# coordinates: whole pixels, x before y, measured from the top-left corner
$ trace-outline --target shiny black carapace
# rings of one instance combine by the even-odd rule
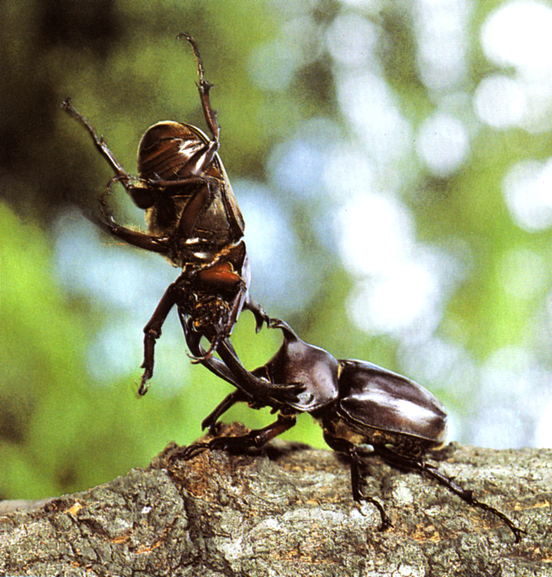
[[[74,107],[68,98],[62,108],[85,127],[97,148],[115,173],[107,190],[116,182],[120,182],[137,206],[145,210],[148,227],[148,234],[118,225],[108,210],[102,196],[102,218],[93,219],[112,235],[134,246],[165,255],[174,266],[182,268],[182,273],[167,289],[153,315],[145,327],[143,373],[139,393],[147,392],[147,382],[153,375],[155,344],[168,313],[176,304],[180,316],[192,332],[209,339],[210,347],[202,356],[209,357],[218,346],[231,347],[228,338],[243,308],[251,309],[256,316],[257,331],[267,319],[265,312],[249,297],[250,272],[245,244],[242,239],[244,232],[244,221],[219,154],[219,126],[209,98],[211,86],[204,78],[203,64],[196,42],[186,33],[179,35],[191,44],[197,63],[199,95],[210,137],[191,124],[169,121],[159,122],[146,131],[138,148],[138,177],[133,177],[124,170],[104,141],[90,124]]]
[[[361,469],[364,457],[377,454],[389,464],[398,468],[417,471],[436,480],[469,504],[487,511],[499,518],[511,529],[518,543],[523,532],[504,513],[476,499],[471,491],[463,488],[423,459],[428,450],[438,448],[445,442],[447,415],[440,401],[425,388],[407,378],[365,361],[355,360],[338,360],[325,350],[302,341],[285,322],[273,319],[269,326],[283,330],[283,344],[270,361],[247,375],[235,355],[224,355],[223,362],[214,357],[201,361],[214,373],[236,386],[238,390],[228,395],[202,423],[203,428],[209,427],[213,434],[217,433],[217,421],[235,402],[246,401],[255,409],[266,405],[242,392],[252,387],[245,379],[257,379],[262,383],[291,383],[302,386],[297,401],[281,403],[275,398],[266,404],[279,412],[277,420],[263,429],[254,430],[243,436],[229,437],[217,437],[207,442],[197,442],[177,453],[187,460],[208,449],[237,450],[261,446],[295,425],[297,414],[304,412],[310,413],[322,426],[325,441],[333,449],[350,457],[352,494],[355,501],[365,500],[374,504],[380,512],[383,530],[392,524],[381,503],[363,493]],[[185,328],[188,345],[193,354],[201,355],[202,351],[198,338]]]

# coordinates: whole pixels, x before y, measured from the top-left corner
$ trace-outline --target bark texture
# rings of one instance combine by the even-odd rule
[[[272,576],[445,577],[464,576],[552,576],[552,451],[531,449],[500,451],[452,445],[436,456],[440,470],[474,491],[477,497],[502,510],[528,532],[520,544],[515,544],[511,533],[498,518],[467,505],[443,487],[414,473],[399,472],[375,458],[368,463],[366,491],[383,504],[394,524],[386,533],[378,530],[380,519],[377,510],[370,503],[359,506],[352,501],[348,464],[331,451],[317,450],[298,444],[276,441],[266,448],[240,456],[221,452],[204,453],[188,463],[171,457],[176,445],[169,445],[145,470],[135,469],[113,481],[86,491],[52,500],[37,510],[16,510],[0,516],[0,575],[121,576],[267,577]],[[240,433],[240,427],[232,424],[224,433]]]

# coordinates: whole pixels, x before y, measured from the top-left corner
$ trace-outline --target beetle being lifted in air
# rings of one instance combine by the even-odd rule
[[[277,420],[263,429],[254,430],[243,436],[219,436],[207,442],[197,442],[174,453],[179,457],[190,459],[207,450],[242,450],[263,445],[295,425],[297,414],[308,412],[321,424],[325,441],[332,449],[350,457],[352,496],[355,501],[367,501],[375,505],[381,516],[381,530],[388,528],[391,523],[382,505],[362,491],[361,465],[364,457],[374,454],[379,456],[390,465],[402,469],[417,471],[436,480],[470,505],[487,511],[502,520],[514,534],[515,541],[519,542],[524,531],[501,511],[475,498],[470,490],[465,489],[423,459],[428,450],[440,447],[445,442],[447,417],[444,408],[438,399],[424,387],[402,376],[365,361],[337,359],[325,350],[302,341],[286,323],[272,318],[268,326],[282,330],[284,338],[281,347],[266,364],[248,373],[234,355],[225,355],[223,362],[213,357],[204,357],[201,362],[213,372],[239,389],[224,399],[202,423],[203,428],[209,427],[211,433],[217,434],[217,420],[235,403],[244,401],[254,408],[270,407],[279,412]],[[255,379],[267,383],[294,383],[302,387],[297,401],[287,402],[253,400],[242,391],[252,388],[249,381]],[[189,324],[184,329],[188,346],[194,355],[201,356],[203,352],[199,340]]]
[[[219,154],[219,126],[209,98],[211,86],[204,76],[203,64],[196,41],[184,32],[177,37],[189,41],[195,55],[199,80],[198,89],[204,115],[211,138],[192,125],[170,121],[159,122],[148,129],[140,142],[138,154],[138,179],[125,171],[103,139],[68,99],[62,105],[64,110],[83,125],[115,174],[108,186],[108,191],[114,182],[120,182],[137,206],[145,210],[149,230],[147,234],[121,226],[115,222],[102,198],[102,218],[93,220],[112,235],[134,246],[162,254],[175,266],[183,268],[180,276],[169,286],[144,330],[144,371],[138,393],[145,394],[154,369],[154,352],[156,340],[161,336],[161,328],[169,312],[176,305],[180,316],[190,322],[189,330],[210,341],[210,348],[200,356],[208,358],[215,350],[235,354],[228,338],[242,310],[246,307],[256,315],[257,332],[268,319],[261,307],[252,301],[249,294],[250,272],[245,243],[242,239],[245,224]],[[294,399],[297,386],[281,386],[282,398]],[[265,387],[255,389],[257,383],[251,380],[249,393],[264,399]]]
[[[436,480],[469,504],[487,511],[503,521],[519,541],[523,532],[504,513],[479,500],[423,459],[428,450],[439,447],[445,439],[447,416],[440,402],[427,390],[406,378],[364,361],[337,359],[326,351],[302,341],[285,322],[271,318],[249,297],[250,273],[245,244],[243,240],[244,222],[219,155],[219,126],[209,98],[211,86],[205,79],[202,60],[196,42],[187,34],[180,34],[191,44],[197,63],[198,89],[204,115],[211,138],[192,125],[170,121],[160,122],[149,128],[141,140],[138,155],[138,177],[133,177],[124,170],[104,141],[68,99],[63,103],[64,110],[83,125],[115,174],[108,186],[120,182],[137,206],[146,211],[148,234],[116,224],[102,197],[102,218],[94,218],[97,224],[114,236],[134,246],[161,254],[183,271],[166,291],[145,328],[143,374],[138,393],[144,395],[153,372],[155,344],[167,315],[176,306],[189,350],[196,360],[238,389],[223,400],[201,424],[216,435],[218,419],[236,402],[246,402],[253,408],[271,407],[278,415],[277,420],[266,427],[238,437],[216,437],[207,442],[198,442],[174,452],[172,456],[190,459],[209,449],[238,450],[261,446],[295,425],[297,415],[307,412],[320,422],[327,445],[350,458],[353,500],[373,503],[381,515],[381,529],[388,528],[391,523],[381,503],[363,492],[362,462],[366,456],[376,454],[395,467],[417,471]],[[264,365],[251,372],[243,366],[228,337],[244,307],[254,312],[258,331],[265,322],[270,328],[283,330],[284,340],[278,352]],[[200,343],[204,337],[211,343],[206,351]]]

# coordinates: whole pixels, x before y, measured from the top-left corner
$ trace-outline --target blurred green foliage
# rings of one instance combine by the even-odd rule
[[[1,3],[0,58],[3,79],[0,88],[0,483],[0,498],[37,498],[85,488],[147,463],[170,439],[185,444],[199,436],[201,420],[231,388],[198,366],[186,368],[182,377],[163,390],[174,349],[160,341],[156,376],[147,397],[137,400],[134,393],[141,357],[131,360],[135,368],[104,383],[90,368],[90,349],[103,329],[121,322],[129,314],[64,285],[58,278],[56,251],[73,247],[56,244],[60,217],[73,205],[97,210],[97,198],[111,176],[81,128],[59,110],[67,95],[105,137],[126,170],[134,172],[136,148],[145,129],[162,118],[204,125],[195,82],[195,65],[187,46],[174,40],[178,32],[189,31],[200,45],[221,127],[221,154],[232,181],[262,182],[287,214],[288,225],[281,236],[294,232],[302,270],[309,271],[304,285],[309,297],[286,318],[306,340],[329,349],[338,357],[366,358],[424,381],[460,417],[474,415],[480,374],[470,375],[467,366],[478,366],[504,347],[520,347],[549,372],[550,320],[546,305],[551,284],[550,230],[528,231],[515,223],[504,201],[501,184],[514,163],[529,159],[544,161],[552,155],[550,132],[512,128],[497,130],[477,122],[470,103],[479,81],[497,70],[480,51],[478,31],[496,3],[476,2],[468,18],[467,74],[451,109],[471,128],[469,157],[461,169],[441,176],[426,168],[412,147],[383,173],[383,179],[394,180],[415,225],[416,242],[439,249],[461,262],[465,273],[443,303],[443,315],[432,336],[454,347],[470,360],[465,364],[457,359],[431,374],[429,349],[393,335],[362,332],[345,310],[358,279],[341,262],[328,222],[339,209],[316,181],[310,196],[276,184],[271,164],[275,147],[286,146],[320,119],[328,120],[339,138],[355,140],[338,96],[339,67],[325,48],[325,35],[340,15],[355,14],[379,31],[375,50],[379,73],[414,133],[444,103],[444,95],[427,87],[420,74],[418,49],[421,41],[414,3],[387,1],[377,3],[314,1],[194,0],[135,1],[5,0]],[[246,312],[236,327],[233,341],[248,368],[264,364],[277,348],[280,336],[265,331],[253,340],[253,320]],[[522,293],[509,290],[503,275],[517,275],[509,257],[517,251],[529,251],[544,263],[541,270],[527,272],[526,283],[537,288]],[[140,223],[140,214],[119,191],[110,200],[119,221]],[[305,417],[287,436],[323,446],[320,435]],[[237,407],[227,416],[254,426],[268,423],[270,414]],[[133,308],[144,325],[151,313],[138,299]],[[175,346],[187,364],[182,336]],[[262,287],[263,279],[253,270],[255,286]],[[471,425],[465,423],[463,439],[470,439]],[[159,258],[159,271],[170,266]],[[299,173],[308,166],[290,166]],[[133,336],[140,347],[140,331]],[[524,441],[532,438],[530,425]]]

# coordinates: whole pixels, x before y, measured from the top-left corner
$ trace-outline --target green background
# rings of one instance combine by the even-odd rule
[[[451,414],[451,437],[460,441],[499,447],[552,443],[543,425],[551,405],[551,231],[547,218],[552,192],[544,187],[534,227],[519,219],[503,191],[515,166],[529,166],[544,179],[552,148],[546,100],[534,124],[511,121],[497,127],[476,112],[484,80],[499,75],[527,87],[527,72],[513,60],[492,60],[482,47],[483,29],[502,2],[450,2],[440,16],[430,2],[248,1],[88,1],[4,0],[0,6],[0,195],[0,498],[38,498],[86,488],[149,462],[171,439],[185,445],[200,436],[200,421],[231,388],[199,366],[190,364],[174,312],[157,347],[156,371],[148,395],[137,400],[135,382],[140,376],[142,330],[163,292],[178,272],[159,256],[121,245],[92,226],[75,207],[93,209],[111,174],[80,126],[61,112],[60,105],[67,95],[104,137],[124,167],[135,173],[137,143],[148,126],[166,118],[205,127],[197,94],[195,64],[188,46],[175,36],[185,30],[199,43],[222,129],[220,153],[245,216],[254,278],[252,292],[272,316],[284,317],[305,340],[330,350],[337,358],[363,358],[409,376],[435,392]],[[232,339],[245,365],[253,368],[267,361],[281,342],[277,331],[255,335],[252,314],[243,313]],[[423,152],[424,135],[432,142],[431,119],[444,117],[457,121],[445,135],[465,135],[464,152],[457,160],[433,164]],[[366,215],[366,233],[347,249],[342,240],[349,227],[350,206],[362,206],[363,198],[383,204],[399,220],[387,222],[378,212]],[[109,200],[119,222],[143,227],[142,214],[118,188]],[[307,415],[285,436],[323,447],[320,431]],[[227,416],[253,427],[271,422],[269,412],[237,407]],[[413,279],[427,279],[429,288],[418,305],[408,299],[421,287]],[[373,308],[383,293],[388,317],[378,317]],[[459,52],[447,69],[447,56],[458,41]],[[404,310],[388,328],[384,319]],[[363,123],[362,106],[374,117]],[[403,249],[389,252],[392,241]]]

